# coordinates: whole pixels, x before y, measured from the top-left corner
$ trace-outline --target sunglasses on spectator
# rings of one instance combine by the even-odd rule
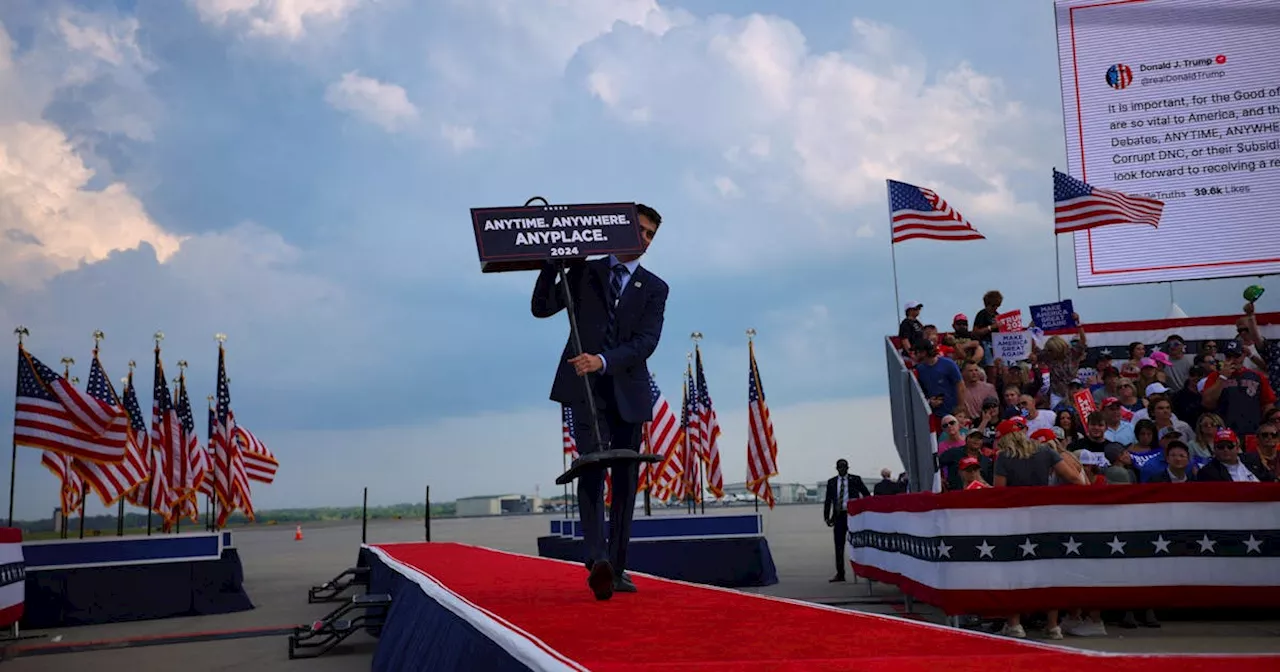
[[[1231,450],[1237,447],[1234,443],[1228,443],[1224,442],[1215,444],[1214,448],[1218,450]]]
[[[946,422],[945,423],[944,421],[943,426],[951,426],[956,425],[958,421],[956,420],[951,420]]]
[[[1258,432],[1257,436],[1264,438],[1274,438],[1280,435],[1274,431],[1268,432]]]

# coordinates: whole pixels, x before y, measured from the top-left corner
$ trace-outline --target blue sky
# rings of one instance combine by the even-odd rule
[[[469,207],[519,204],[536,193],[556,202],[636,200],[658,207],[666,222],[645,263],[673,286],[664,338],[650,365],[664,390],[677,391],[691,331],[701,331],[711,390],[722,420],[726,479],[740,481],[745,467],[746,327],[758,329],[757,352],[779,433],[783,479],[816,482],[840,456],[866,474],[897,462],[888,440],[882,336],[896,327],[883,180],[890,177],[935,187],[989,237],[974,244],[907,243],[897,251],[903,297],[940,307],[930,321],[978,310],[982,291],[1001,287],[1010,306],[1054,299],[1049,167],[1065,165],[1052,7],[1048,1],[847,3],[593,1],[225,0],[82,2],[18,0],[0,6],[0,322],[31,328],[30,350],[50,364],[72,354],[86,375],[93,329],[106,331],[102,360],[115,379],[138,360],[140,394],[149,399],[151,333],[163,329],[166,368],[185,358],[194,400],[212,392],[217,332],[226,332],[236,416],[271,446],[283,463],[277,483],[255,490],[259,507],[356,503],[365,484],[376,503],[415,500],[427,482],[445,499],[488,491],[550,491],[560,468],[557,408],[546,397],[567,324],[528,317],[529,274],[481,275],[469,229]],[[1169,305],[1164,286],[1076,290],[1065,239],[1063,289],[1089,321],[1164,316]],[[54,507],[56,486],[32,450],[21,449],[17,493],[19,517],[42,516]],[[1237,311],[1242,280],[1178,284],[1177,301],[1191,315]],[[13,377],[13,356],[0,358],[0,378]],[[0,406],[12,407],[11,386],[2,386]]]

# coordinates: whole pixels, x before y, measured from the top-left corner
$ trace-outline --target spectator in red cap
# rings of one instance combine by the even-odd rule
[[[1264,468],[1259,458],[1255,455],[1241,453],[1239,439],[1235,431],[1229,428],[1221,428],[1215,433],[1214,450],[1214,457],[1200,469],[1197,475],[1197,481],[1271,482],[1275,482],[1275,476]]]
[[[959,466],[962,480],[964,484],[963,489],[968,490],[990,488],[992,486],[985,482],[981,474],[981,463],[978,458],[970,456],[960,459]]]
[[[1104,399],[1100,407],[1106,422],[1106,438],[1124,446],[1132,445],[1136,440],[1132,423],[1124,419],[1124,408],[1120,399],[1113,397],[1109,397]]]
[[[1228,341],[1223,348],[1226,359],[1219,372],[1210,373],[1206,379],[1202,398],[1205,408],[1216,411],[1224,420],[1226,425],[1247,442],[1252,442],[1267,406],[1276,403],[1277,397],[1265,373],[1249,369],[1244,366],[1245,354],[1239,341]]]
[[[1089,481],[1084,469],[1079,460],[1073,453],[1065,450],[1064,434],[1061,429],[1056,428],[1042,428],[1032,431],[1029,438],[1043,446],[1046,446],[1056,451],[1062,460],[1076,476],[1069,480],[1060,479],[1056,471],[1050,475],[1049,485],[1087,485]]]
[[[941,453],[938,458],[938,465],[942,476],[944,488],[948,491],[959,490],[965,487],[965,482],[962,478],[960,463],[964,460],[971,458],[977,460],[982,472],[983,480],[988,483],[992,477],[992,460],[983,453],[984,441],[983,434],[971,431],[965,438],[964,444]]]

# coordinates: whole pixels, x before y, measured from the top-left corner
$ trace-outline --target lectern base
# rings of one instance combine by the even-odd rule
[[[583,473],[590,470],[625,466],[631,463],[657,463],[662,461],[662,456],[654,454],[642,454],[634,450],[622,449],[613,449],[583,455],[574,460],[570,468],[555,480],[555,484],[564,485],[576,479]]]

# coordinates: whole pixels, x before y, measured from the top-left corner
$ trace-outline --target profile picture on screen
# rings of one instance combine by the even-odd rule
[[[1113,64],[1107,70],[1105,76],[1105,81],[1111,88],[1119,90],[1124,89],[1132,83],[1133,79],[1133,74],[1131,68],[1124,64]]]

